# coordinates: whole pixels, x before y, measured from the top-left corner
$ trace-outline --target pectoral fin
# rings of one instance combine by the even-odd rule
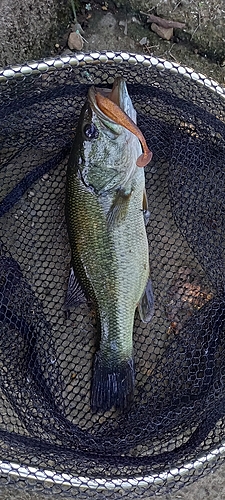
[[[149,221],[150,213],[148,207],[148,202],[146,190],[144,187],[143,196],[143,213],[145,225],[146,227]]]
[[[107,215],[107,217],[108,227],[111,228],[125,218],[128,209],[130,198],[132,193],[132,189],[128,194],[125,190],[121,189],[117,191],[117,192],[113,202]]]
[[[75,274],[73,268],[71,266],[70,271],[68,286],[66,296],[64,304],[64,309],[69,309],[73,307],[76,307],[85,302],[87,302],[87,299]]]
[[[150,322],[154,314],[154,298],[151,279],[149,278],[144,292],[138,305],[139,314],[142,321],[146,323]]]

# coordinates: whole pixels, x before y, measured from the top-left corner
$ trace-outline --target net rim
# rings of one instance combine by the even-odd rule
[[[24,78],[30,75],[34,75],[41,74],[52,71],[56,71],[68,67],[87,66],[91,64],[106,64],[114,63],[119,64],[124,63],[129,66],[140,65],[146,67],[146,69],[153,67],[160,71],[168,71],[175,74],[186,77],[205,86],[218,94],[225,99],[225,88],[214,80],[188,67],[175,62],[149,55],[132,53],[123,51],[113,52],[115,51],[94,51],[96,52],[75,53],[71,55],[64,55],[51,58],[50,57],[37,61],[34,60],[21,64],[9,66],[0,70],[0,84],[13,79]]]
[[[195,460],[185,462],[182,467],[173,467],[167,471],[154,473],[143,476],[138,476],[131,478],[115,478],[105,479],[101,477],[93,478],[86,476],[75,476],[71,474],[56,472],[58,471],[45,469],[42,470],[32,466],[18,464],[14,462],[8,462],[0,461],[0,473],[9,475],[21,479],[35,480],[44,483],[49,487],[53,485],[61,485],[69,487],[102,491],[109,490],[129,490],[136,487],[141,488],[146,488],[152,485],[157,486],[162,486],[174,482],[177,476],[184,478],[188,476],[193,475],[200,469],[204,469],[204,464],[207,465],[218,458],[221,459],[225,456],[225,441],[218,447],[214,447],[208,454],[199,454]]]
[[[132,478],[116,478],[104,479],[103,477],[93,478],[86,476],[77,476],[65,473],[61,473],[56,470],[44,469],[36,468],[31,465],[25,465],[14,462],[0,461],[0,474],[5,474],[22,479],[27,479],[39,481],[48,485],[60,485],[74,488],[87,489],[102,491],[108,490],[115,491],[121,489],[129,490],[136,487],[143,488],[147,488],[152,485],[161,486],[174,482],[176,480],[176,476],[189,477],[210,464],[219,460],[225,457],[225,440],[220,445],[212,448],[209,452],[200,454],[193,460],[185,462],[181,467],[171,467],[168,471],[164,471],[141,476],[139,475]],[[13,65],[0,70],[0,84],[3,84],[9,80],[20,79],[24,79],[31,75],[36,75],[59,70],[64,68],[83,67],[87,67],[94,64],[124,64],[127,66],[144,66],[147,70],[153,67],[160,71],[167,71],[179,76],[189,78],[195,84],[200,83],[223,98],[225,98],[225,88],[215,81],[200,73],[196,72],[192,69],[174,62],[152,56],[123,52],[105,51],[101,52],[97,52],[82,53],[43,59],[39,61],[32,61],[19,65]]]

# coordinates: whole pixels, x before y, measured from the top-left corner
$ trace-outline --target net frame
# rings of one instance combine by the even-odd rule
[[[106,64],[114,63],[119,64],[124,63],[127,65],[140,65],[149,68],[154,67],[158,70],[167,70],[172,73],[181,75],[201,84],[216,92],[223,97],[225,97],[225,89],[216,81],[202,74],[197,72],[191,68],[184,66],[172,61],[168,61],[158,57],[125,52],[123,51],[116,52],[110,51],[105,51],[99,52],[95,52],[85,53],[62,56],[58,56],[54,58],[45,58],[40,61],[32,61],[28,62],[23,65],[15,65],[5,68],[0,71],[0,84],[10,79],[19,78],[23,78],[29,75],[34,75],[51,71],[56,71],[65,67],[87,66],[91,64]]]
[[[122,489],[126,491],[131,490],[136,486],[146,489],[149,485],[160,486],[164,486],[174,482],[177,475],[182,476],[184,480],[204,469],[207,464],[220,464],[225,455],[225,440],[218,446],[213,446],[209,453],[201,454],[195,458],[195,460],[184,463],[182,467],[177,468],[173,467],[168,471],[164,471],[160,473],[140,476],[128,479],[125,477],[120,479],[116,478],[106,479],[99,477],[94,480],[88,477],[79,476],[75,477],[69,474],[62,474],[56,470],[39,469],[32,466],[28,467],[18,463],[0,461],[0,473],[14,478],[34,480],[49,485],[60,485],[87,490],[87,489],[103,492],[106,490],[117,491]],[[154,66],[159,71],[164,70],[188,78],[197,83],[200,83],[212,91],[215,92],[223,99],[225,98],[225,89],[215,81],[189,68],[174,62],[167,61],[160,58],[124,52],[117,52],[107,51],[105,52],[93,52],[82,54],[75,54],[71,56],[64,56],[53,58],[46,58],[41,61],[32,61],[22,65],[12,65],[14,66],[0,70],[0,84],[12,79],[24,79],[29,75],[43,74],[47,72],[57,71],[66,67],[74,67],[81,66],[88,69],[88,65],[101,64],[107,65],[111,63],[118,64],[124,63],[127,66],[144,66],[147,70]]]

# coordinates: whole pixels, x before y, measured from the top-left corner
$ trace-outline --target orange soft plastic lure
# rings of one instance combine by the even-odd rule
[[[142,133],[138,127],[122,109],[110,99],[102,95],[98,92],[95,97],[96,97],[96,101],[99,108],[105,115],[114,120],[118,124],[123,126],[131,132],[138,138],[142,145],[143,152],[138,158],[136,162],[137,166],[144,167],[150,162],[152,157],[152,153],[149,149],[147,145],[146,141]]]

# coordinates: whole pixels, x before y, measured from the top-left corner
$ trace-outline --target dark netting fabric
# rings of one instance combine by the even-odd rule
[[[68,66],[52,72],[4,80],[1,85],[0,132],[1,149],[0,184],[0,326],[0,454],[1,482],[30,486],[46,491],[82,498],[147,498],[153,494],[182,486],[219,464],[224,452],[225,420],[225,208],[225,144],[224,101],[220,95],[200,83],[165,69],[113,63],[75,67]],[[147,227],[151,272],[155,301],[155,316],[149,324],[142,323],[136,313],[134,328],[134,352],[136,371],[135,400],[127,413],[112,410],[102,414],[92,414],[90,410],[90,388],[93,356],[96,349],[96,329],[94,312],[85,304],[67,314],[63,308],[69,273],[70,251],[65,221],[65,176],[68,158],[80,111],[90,85],[111,86],[116,74],[126,78],[130,95],[138,113],[138,123],[153,154],[153,160],[145,170],[150,219]],[[203,457],[197,464],[196,457]]]

